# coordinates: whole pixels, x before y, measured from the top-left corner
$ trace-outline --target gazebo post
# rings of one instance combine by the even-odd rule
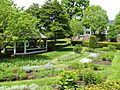
[[[16,53],[16,42],[14,42],[14,56]]]
[[[24,54],[26,54],[26,42],[24,42]]]
[[[46,51],[47,49],[47,39],[46,41]]]

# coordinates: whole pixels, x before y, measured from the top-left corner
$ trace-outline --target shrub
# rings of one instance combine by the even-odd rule
[[[90,38],[89,43],[89,47],[92,48],[96,48],[97,46],[97,40],[96,36],[92,35]]]
[[[99,76],[101,75],[99,75],[91,69],[86,69],[79,72],[79,80],[80,80],[84,81],[86,85],[89,84],[98,84],[102,82],[102,78]]]
[[[116,51],[116,47],[112,45],[108,45],[107,47],[104,47],[99,50],[106,51]]]
[[[107,53],[103,55],[100,57],[101,60],[106,61],[112,61],[114,57],[114,54],[112,53]]]
[[[84,48],[84,52],[95,52],[95,49],[91,48]]]
[[[71,88],[75,88],[76,86],[77,76],[76,72],[72,71],[64,71],[61,75],[60,82],[59,80],[60,89],[63,90]]]
[[[120,80],[116,80],[118,81],[110,81],[96,85],[90,85],[85,87],[84,90],[120,90]]]
[[[110,50],[111,51],[115,51],[116,49],[116,47],[112,45],[108,45],[108,46]]]
[[[74,52],[76,53],[80,53],[82,50],[82,46],[77,44],[73,49]]]

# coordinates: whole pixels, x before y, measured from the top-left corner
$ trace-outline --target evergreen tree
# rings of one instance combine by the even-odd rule
[[[44,33],[51,38],[54,38],[56,40],[57,38],[61,38],[67,36],[69,32],[68,17],[65,13],[63,9],[62,4],[61,6],[57,0],[53,0],[55,1],[47,1],[40,9],[40,25],[42,32],[43,33]]]

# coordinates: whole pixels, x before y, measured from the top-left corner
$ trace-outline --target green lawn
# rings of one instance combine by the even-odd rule
[[[51,52],[44,53],[40,54],[25,56],[14,57],[6,58],[1,59],[0,70],[1,68],[5,68],[7,71],[7,68],[11,67],[11,68],[24,66],[27,65],[31,66],[38,65],[43,65],[49,62],[51,62],[53,66],[53,69],[44,69],[46,68],[41,69],[38,71],[37,72],[35,71],[37,79],[27,80],[16,81],[4,82],[0,82],[0,86],[8,86],[8,87],[16,85],[30,85],[34,83],[40,86],[40,89],[37,90],[52,90],[52,84],[56,84],[59,80],[59,76],[62,71],[66,70],[70,70],[72,69],[68,67],[72,67],[72,65],[79,65],[75,63],[80,63],[80,60],[83,58],[88,56],[90,52],[84,52],[80,54],[73,53],[73,47],[70,46],[68,47]],[[103,76],[107,77],[107,80],[116,80],[120,79],[120,69],[119,71],[120,63],[120,51],[116,51],[118,52],[115,52],[115,56],[112,62],[112,65],[101,65],[100,68],[99,74],[101,74]],[[56,60],[58,61],[52,62],[50,61]],[[41,77],[44,76],[46,77]]]
[[[20,56],[5,58],[1,58],[0,61],[1,65],[0,63],[0,67],[4,67],[2,66],[6,67],[10,66],[9,67],[27,66],[25,65],[29,66],[42,65],[48,63],[49,61],[58,57],[72,52],[72,47],[68,46],[70,47],[68,47],[61,49],[51,52],[44,53],[40,54],[30,55],[24,56]]]
[[[113,58],[112,64],[108,71],[111,73],[109,77],[108,76],[108,80],[120,80],[120,50],[118,50],[115,55],[114,60]]]

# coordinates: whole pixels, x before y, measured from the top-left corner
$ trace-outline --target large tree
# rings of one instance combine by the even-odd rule
[[[9,19],[6,30],[5,29],[5,34],[14,41],[15,40],[27,40],[31,38],[36,38],[40,37],[40,34],[38,29],[36,29],[36,25],[38,21],[37,20],[36,18],[32,16],[25,12],[19,11],[16,12],[15,10]]]
[[[61,6],[57,0],[52,0],[54,1],[48,0],[50,1],[46,1],[46,3],[41,7],[40,12],[40,25],[42,33],[44,33],[51,38],[54,38],[56,41],[56,38],[60,38],[68,35],[69,28],[68,21],[68,17],[65,13],[63,9],[62,4]]]
[[[83,15],[83,13],[85,10],[89,5],[89,0],[62,0],[62,4],[65,10],[69,16],[70,21],[71,20],[73,16],[78,17],[81,21],[81,19]]]
[[[9,18],[12,13],[10,12],[13,11],[12,5],[13,7],[13,2],[9,0],[0,0],[0,52],[4,47],[4,42],[7,37],[6,36],[4,33],[7,27],[8,21]]]
[[[117,39],[117,35],[120,34],[120,12],[116,15],[114,23],[112,23],[114,24],[109,26],[108,33],[107,37],[112,41],[116,41]]]
[[[0,52],[12,39],[12,41],[19,40],[25,40],[29,38],[32,38],[39,35],[37,34],[39,33],[37,29],[36,28],[37,20],[36,18],[21,10],[17,8],[16,7],[11,0],[0,0],[0,41],[1,39],[0,44]],[[7,42],[6,44],[3,42]]]
[[[77,20],[73,18],[70,22],[71,35],[73,36],[77,36],[78,35],[83,34],[84,31],[83,30],[84,28],[81,21]]]
[[[115,30],[117,31],[117,34],[120,34],[120,12],[116,15],[114,23]]]
[[[112,43],[112,41],[116,41],[117,40],[117,36],[118,32],[115,27],[114,25],[109,25],[109,27],[107,33],[107,37]]]
[[[108,17],[106,11],[99,6],[97,5],[98,6],[93,5],[91,6],[90,6],[87,8],[86,9],[83,16],[82,21],[85,27],[90,27],[92,31],[94,34],[98,33],[99,34],[105,30],[107,26],[108,22]]]

